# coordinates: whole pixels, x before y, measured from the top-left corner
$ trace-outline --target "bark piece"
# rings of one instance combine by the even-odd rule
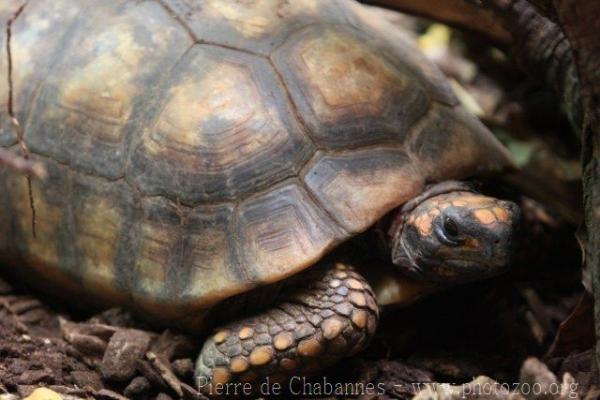
[[[149,346],[151,339],[151,335],[143,331],[132,329],[124,329],[116,332],[111,338],[109,342],[100,367],[102,375],[105,379],[116,381],[128,381],[134,377],[136,369],[136,361],[142,358]]]
[[[152,344],[150,350],[152,352],[164,360],[170,361],[177,358],[183,358],[192,356],[196,349],[196,346],[189,336],[175,334],[168,330],[165,330]]]
[[[189,358],[185,358],[183,359],[179,359],[172,362],[171,366],[174,372],[179,378],[183,379],[187,379],[191,377],[193,372],[194,366],[193,361]]]
[[[180,397],[184,394],[181,388],[181,382],[173,372],[168,364],[159,358],[156,354],[152,352],[148,352],[146,355],[147,358],[158,372],[162,378],[173,391]]]
[[[24,385],[34,385],[42,383],[54,383],[55,379],[52,371],[44,369],[42,370],[29,370],[25,371],[21,374],[17,380],[17,383]]]
[[[95,397],[99,399],[110,400],[129,400],[128,398],[108,389],[102,389],[96,392],[95,393]]]
[[[138,376],[133,379],[127,386],[124,390],[124,395],[128,397],[132,397],[137,396],[146,392],[151,388],[151,385],[147,378],[142,376]]]
[[[93,371],[74,371],[70,373],[74,383],[78,386],[82,388],[88,387],[95,391],[102,390],[103,386],[100,375]]]

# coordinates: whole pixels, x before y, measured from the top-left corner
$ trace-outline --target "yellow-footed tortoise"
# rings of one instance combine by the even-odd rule
[[[311,373],[365,347],[378,322],[377,298],[386,304],[405,300],[395,274],[380,275],[372,289],[356,268],[325,256],[343,242],[385,219],[383,241],[395,269],[429,281],[456,282],[492,275],[506,265],[517,209],[514,204],[478,194],[455,180],[499,171],[512,164],[507,152],[482,124],[462,109],[438,70],[391,26],[354,2],[305,0],[110,0],[30,0],[11,27],[13,105],[31,156],[47,165],[48,179],[34,182],[3,170],[0,176],[0,254],[8,268],[40,287],[104,306],[115,304],[128,307],[152,321],[200,332],[208,326],[217,330],[206,341],[196,367],[197,384],[236,382]],[[21,148],[6,111],[8,58],[4,50],[0,56],[1,146]],[[1,27],[16,13],[23,0],[0,1]],[[281,281],[278,295],[256,301],[265,285]],[[235,310],[238,319],[220,326],[212,324]],[[258,303],[271,305],[251,314],[238,311]],[[378,268],[370,265],[368,274],[378,274]]]

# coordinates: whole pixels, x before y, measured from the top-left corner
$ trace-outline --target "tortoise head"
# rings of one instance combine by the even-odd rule
[[[475,193],[466,185],[456,182],[446,182],[432,187],[402,208],[390,230],[392,258],[393,264],[405,268],[411,274],[423,279],[441,282],[462,282],[480,279],[498,274],[506,267],[510,260],[514,233],[519,217],[519,210],[516,204]]]

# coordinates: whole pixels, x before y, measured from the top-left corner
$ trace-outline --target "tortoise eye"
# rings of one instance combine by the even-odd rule
[[[446,234],[449,238],[456,238],[459,236],[459,232],[458,227],[455,221],[449,217],[445,217],[443,221],[443,227]]]

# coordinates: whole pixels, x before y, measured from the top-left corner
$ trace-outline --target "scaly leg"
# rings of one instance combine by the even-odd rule
[[[354,354],[365,348],[377,328],[379,311],[373,292],[364,278],[348,265],[338,264],[312,268],[290,286],[285,288],[279,300],[269,309],[260,314],[234,322],[220,328],[206,342],[197,360],[195,376],[197,384],[202,391],[214,394],[214,385],[250,382],[255,388],[268,377],[270,382],[284,382],[294,375],[312,375],[321,369],[335,363],[344,357]]]

